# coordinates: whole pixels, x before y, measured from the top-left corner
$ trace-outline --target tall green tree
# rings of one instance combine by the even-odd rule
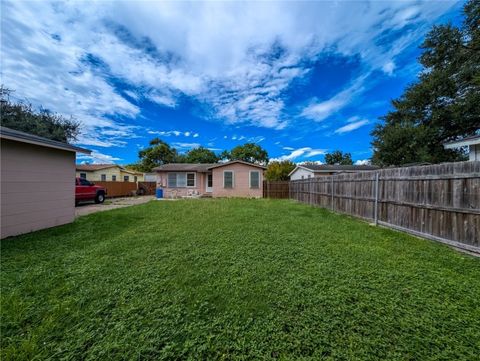
[[[352,165],[353,163],[350,153],[344,153],[340,150],[336,150],[332,152],[325,154],[325,163],[331,165]]]
[[[264,175],[266,180],[271,181],[284,181],[289,180],[289,174],[296,166],[296,164],[288,160],[282,161],[274,161],[269,163]]]
[[[212,151],[202,146],[199,147],[195,148],[194,148],[188,151],[185,155],[184,159],[186,163],[215,163],[219,161],[219,157]]]
[[[67,142],[75,141],[80,131],[80,123],[72,117],[68,118],[45,109],[41,108],[37,111],[30,103],[18,102],[14,102],[10,100],[11,90],[0,85],[0,107],[1,125],[12,129],[36,135],[57,141],[68,143]]]
[[[179,157],[177,150],[173,148],[167,143],[158,138],[154,138],[149,142],[150,146],[146,148],[139,151],[139,162],[135,165],[130,165],[130,168],[134,168],[140,171],[146,172],[150,172],[155,167],[165,164],[170,163],[177,162]]]
[[[376,126],[372,132],[374,153],[372,158],[373,164],[384,165],[398,165],[415,162],[429,162],[434,163],[466,159],[462,150],[445,150],[442,143],[473,134],[480,129],[480,1],[470,0],[464,6],[464,21],[460,28],[450,24],[434,26],[426,37],[421,47],[423,51],[419,59],[423,69],[419,76],[418,81],[408,87],[400,98],[391,101],[394,109],[381,118],[384,122]]]
[[[221,157],[222,159],[231,160],[242,160],[246,162],[261,164],[267,165],[269,160],[267,151],[257,144],[253,143],[245,143],[244,145],[240,145],[235,147],[229,152],[226,151],[222,152]]]

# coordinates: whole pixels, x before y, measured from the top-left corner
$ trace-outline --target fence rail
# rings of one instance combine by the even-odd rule
[[[263,181],[263,198],[267,198],[288,199],[290,197],[289,193],[290,181]]]
[[[378,224],[405,231],[421,236],[457,246],[475,252],[480,252],[480,162],[470,162],[448,163],[436,165],[383,169],[376,171],[342,174],[294,181],[290,181],[290,198],[302,202],[373,221]]]

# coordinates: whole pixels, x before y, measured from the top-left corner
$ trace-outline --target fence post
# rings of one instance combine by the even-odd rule
[[[375,177],[375,194],[374,213],[374,223],[376,227],[378,224],[378,203],[379,185],[379,174],[380,173],[376,172]]]
[[[331,208],[333,212],[334,210],[334,175],[331,175]]]
[[[312,183],[310,179],[308,181],[308,185],[309,199],[309,203],[311,206],[313,202],[312,201]]]

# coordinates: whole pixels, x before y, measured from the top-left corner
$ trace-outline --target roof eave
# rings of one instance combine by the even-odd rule
[[[267,168],[267,167],[260,165],[243,161],[239,160],[233,160],[235,161],[230,161],[225,163],[221,163],[208,168],[206,169],[210,170],[216,168],[227,166],[231,164],[238,163],[244,164],[250,166],[261,168],[261,169],[266,170]]]
[[[91,154],[91,151],[87,149],[75,146],[68,144],[64,145],[60,142],[53,141],[49,142],[45,142],[37,140],[19,136],[0,133],[0,138],[36,145],[51,148],[78,153]]]
[[[480,144],[480,139],[474,139],[470,140],[462,140],[454,142],[448,143],[446,143],[443,145],[445,149],[454,149],[463,147],[467,146]]]

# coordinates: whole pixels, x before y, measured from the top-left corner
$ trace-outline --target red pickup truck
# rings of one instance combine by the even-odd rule
[[[75,203],[77,204],[83,201],[89,201],[93,200],[97,203],[103,203],[105,199],[107,192],[105,188],[101,186],[96,185],[83,178],[79,178],[77,177],[75,181]]]

